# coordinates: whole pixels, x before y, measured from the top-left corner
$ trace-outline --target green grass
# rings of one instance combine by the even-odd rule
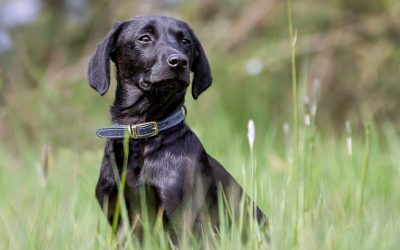
[[[218,237],[208,237],[204,244],[206,248],[235,249],[243,248],[252,249],[259,248],[284,249],[394,249],[398,246],[400,230],[398,226],[400,222],[399,170],[398,165],[399,159],[400,141],[394,129],[388,126],[379,134],[372,125],[370,133],[369,160],[368,176],[365,174],[366,154],[365,138],[353,138],[353,152],[350,157],[346,149],[346,137],[316,134],[312,157],[308,154],[305,137],[306,128],[300,127],[300,165],[303,170],[301,181],[304,187],[304,191],[298,192],[289,181],[289,168],[283,152],[276,150],[282,147],[279,137],[283,130],[270,128],[265,134],[257,133],[254,151],[257,202],[264,212],[269,216],[271,224],[271,243],[258,242],[256,234],[251,234],[251,242],[241,243],[238,239],[238,232],[227,228],[221,228],[222,235]],[[110,240],[111,230],[94,197],[94,189],[98,175],[103,142],[99,140],[96,147],[90,150],[77,150],[71,147],[59,147],[49,150],[48,159],[48,172],[44,183],[41,175],[43,160],[26,140],[18,144],[20,154],[12,154],[5,144],[1,144],[0,190],[1,194],[0,213],[0,249],[103,249],[112,248],[113,244]],[[191,105],[189,109],[190,115],[189,123],[200,136],[209,153],[219,159],[250,194],[250,154],[246,137],[233,133],[228,120],[218,120],[224,116],[216,111],[206,115],[199,112],[196,105]],[[160,249],[168,243],[161,232],[155,233],[149,229],[144,249]],[[187,239],[183,245],[196,248],[196,244]],[[294,227],[298,224],[298,240],[294,241]],[[133,238],[130,247],[139,249],[138,242]],[[298,215],[296,215],[296,201],[298,197],[300,202]],[[201,125],[200,120],[208,120],[207,128]],[[264,124],[256,124],[256,129]],[[246,124],[242,124],[245,133]],[[198,115],[195,123],[194,114]]]

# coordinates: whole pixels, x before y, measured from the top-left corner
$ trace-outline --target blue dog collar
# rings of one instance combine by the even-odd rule
[[[110,139],[120,139],[125,137],[125,132],[128,132],[130,138],[135,139],[142,139],[152,137],[158,135],[159,132],[166,130],[175,126],[183,122],[185,118],[186,113],[186,109],[183,105],[181,108],[165,119],[159,122],[146,122],[138,124],[121,125],[117,124],[113,127],[102,128],[96,131],[96,135],[101,138]]]

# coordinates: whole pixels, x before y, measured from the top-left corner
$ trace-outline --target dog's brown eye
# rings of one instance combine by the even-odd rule
[[[149,37],[151,36],[145,35],[144,35],[140,37],[139,38],[138,40],[142,42],[147,42],[145,43],[150,42],[153,40]]]
[[[183,39],[182,40],[182,44],[185,45],[190,45],[191,43],[191,41],[189,39],[185,38]]]

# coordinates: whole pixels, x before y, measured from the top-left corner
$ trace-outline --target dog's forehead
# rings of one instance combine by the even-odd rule
[[[187,24],[177,19],[161,16],[148,16],[144,17],[137,17],[131,20],[124,23],[124,27],[121,32],[120,36],[123,38],[130,38],[134,34],[141,30],[147,29],[149,31],[151,30],[155,32],[160,32],[161,30],[165,30],[169,32],[188,32],[188,28]]]

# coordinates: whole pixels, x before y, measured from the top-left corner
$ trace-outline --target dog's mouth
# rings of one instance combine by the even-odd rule
[[[173,78],[169,79],[165,79],[155,82],[146,81],[144,80],[139,82],[139,87],[143,90],[148,92],[161,93],[165,94],[166,93],[174,93],[178,92],[183,91],[189,86],[189,82],[178,78]]]

